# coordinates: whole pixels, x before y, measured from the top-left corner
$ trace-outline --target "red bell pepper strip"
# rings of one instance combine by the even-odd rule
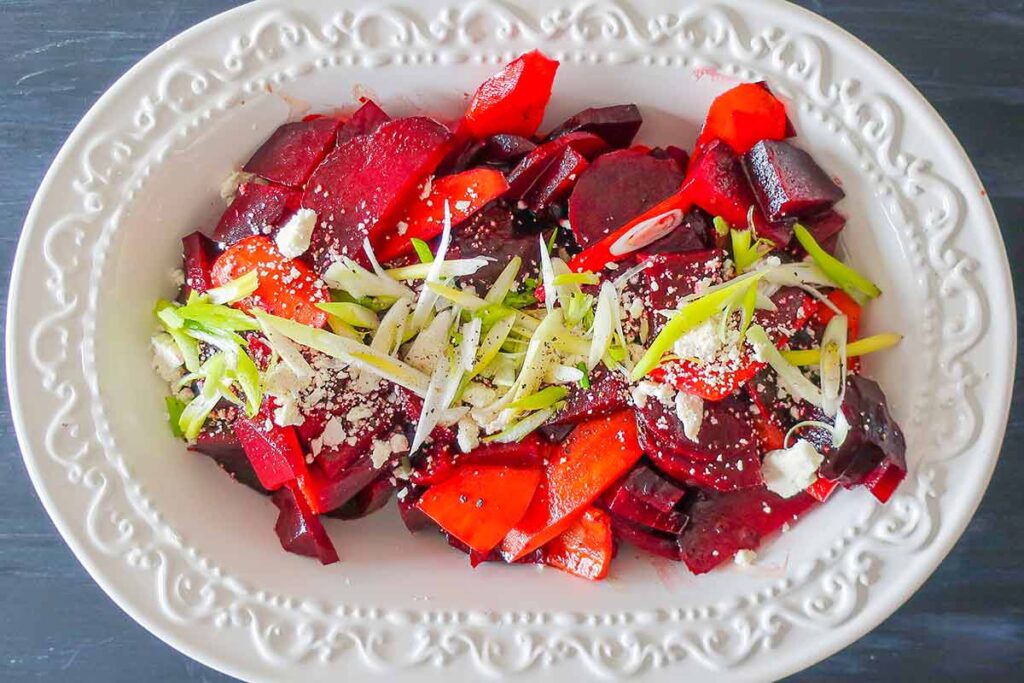
[[[728,143],[737,154],[744,154],[762,140],[782,140],[788,137],[789,125],[784,104],[773,95],[765,82],[741,84],[717,97],[712,104],[696,144],[697,153],[711,140],[720,139]]]
[[[503,194],[508,190],[508,184],[502,172],[491,169],[477,168],[457,174],[434,179],[426,199],[416,197],[398,224],[400,233],[389,238],[375,251],[378,259],[385,263],[412,251],[412,238],[428,241],[442,233],[444,221],[444,208],[446,200],[450,208],[452,225],[457,225]]]
[[[515,561],[542,546],[563,532],[575,521],[580,511],[588,507],[606,489],[639,460],[643,453],[638,441],[635,418],[632,410],[624,410],[609,416],[596,419],[578,426],[563,443],[553,448],[549,455],[542,482],[526,513],[505,538],[500,547],[501,554],[508,561]]]
[[[551,93],[553,81],[559,64],[535,50],[522,55],[505,66],[500,72],[489,78],[480,85],[469,104],[460,128],[471,137],[483,138],[491,135],[503,133],[532,137],[537,130],[543,118]]]
[[[213,288],[211,272],[216,252],[216,245],[207,237],[198,231],[190,234],[182,239],[183,259],[183,269],[185,280],[184,293],[186,297],[191,291],[201,294],[209,289]]]
[[[812,485],[806,489],[807,493],[820,502],[825,502],[839,485],[838,481],[830,480],[820,476]]]
[[[452,477],[426,490],[417,503],[417,507],[446,531],[477,552],[486,553],[492,550],[522,518],[533,499],[541,478],[541,471],[536,468],[514,468],[498,465],[480,465],[470,464],[459,467]]]
[[[693,206],[688,185],[684,184],[679,191],[628,222],[620,228],[575,256],[568,264],[571,270],[578,272],[588,271],[601,272],[608,264],[625,260],[638,250],[664,236],[680,225],[687,211]]]
[[[614,552],[614,542],[610,516],[599,509],[590,507],[572,525],[542,548],[542,559],[545,564],[579,577],[595,581],[604,579],[608,573]]]
[[[269,238],[262,236],[251,236],[231,245],[214,263],[212,273],[214,285],[220,286],[254,270],[258,272],[259,282],[256,292],[234,305],[244,310],[261,309],[282,317],[286,317],[306,325],[321,327],[327,322],[327,314],[316,307],[317,303],[329,301],[329,292],[309,266],[301,261],[284,257]]]
[[[907,475],[906,471],[889,462],[883,462],[869,475],[864,484],[878,501],[884,504],[888,502],[899,485]]]

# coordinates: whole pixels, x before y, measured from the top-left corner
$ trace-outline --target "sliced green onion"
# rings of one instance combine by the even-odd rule
[[[428,264],[433,262],[434,256],[428,244],[424,240],[417,238],[411,238],[411,243],[421,263]]]
[[[347,324],[353,327],[372,330],[378,329],[379,320],[373,311],[358,304],[345,302],[317,303],[317,308],[337,317]]]
[[[759,359],[765,361],[774,369],[789,391],[798,398],[805,400],[814,405],[820,407],[822,403],[822,393],[797,367],[788,363],[777,348],[771,342],[763,328],[758,325],[753,325],[748,329],[747,336],[754,347]]]
[[[381,320],[370,345],[373,350],[389,355],[396,352],[404,340],[404,329],[411,310],[411,300],[404,298],[397,301],[385,314]]]
[[[168,415],[169,425],[173,435],[177,438],[183,438],[183,433],[180,424],[180,417],[186,406],[186,404],[175,396],[166,396],[165,401],[166,408]]]
[[[509,315],[494,323],[492,327],[483,338],[479,346],[476,363],[469,373],[469,377],[474,377],[485,371],[497,356],[513,328],[516,319],[516,315]]]
[[[842,402],[845,392],[847,369],[847,340],[848,320],[846,315],[835,315],[827,324],[822,337],[821,356],[819,367],[822,395],[822,410],[829,416],[835,416]]]
[[[434,262],[430,263],[430,268],[424,281],[426,286],[422,288],[411,317],[411,326],[413,330],[420,330],[426,322],[439,296],[437,292],[429,286],[433,284],[440,284],[441,272],[450,244],[452,226],[450,204],[445,199],[443,228]]]
[[[323,279],[331,288],[344,290],[357,299],[364,297],[378,297],[387,296],[397,298],[407,297],[412,298],[414,293],[409,288],[390,277],[379,275],[364,268],[348,257],[343,257],[331,264],[323,275]]]
[[[556,225],[552,231],[547,243],[547,247],[549,252],[555,251],[554,250],[557,238],[559,231],[559,226]]]
[[[538,301],[535,295],[531,292],[508,292],[502,302],[505,306],[517,309],[527,308],[537,303]]]
[[[811,234],[803,225],[797,224],[795,228],[795,236],[801,245],[825,274],[848,294],[856,299],[864,297],[875,298],[881,294],[881,290],[875,284],[852,268],[843,263],[828,253],[816,242]]]
[[[588,353],[587,367],[590,372],[599,364],[609,350],[614,333],[613,308],[613,298],[618,295],[612,284],[607,282],[601,289],[597,302],[592,333],[591,345]]]
[[[716,216],[713,220],[713,224],[716,232],[720,237],[725,237],[730,233],[731,227],[725,219],[720,216]]]
[[[263,396],[258,368],[250,357],[245,352],[237,354],[232,360],[234,366],[232,375],[241,387],[245,395],[246,414],[250,417],[254,417],[260,408]]]
[[[259,324],[253,317],[240,310],[223,305],[199,301],[184,305],[175,311],[179,317],[186,321],[192,321],[212,330],[235,331],[254,331],[259,329]]]
[[[509,409],[516,410],[532,411],[547,408],[564,399],[567,395],[568,391],[565,387],[559,386],[549,386],[531,395],[522,398],[515,401],[508,406]]]
[[[262,332],[269,345],[298,379],[305,380],[311,377],[314,373],[312,368],[301,352],[289,338],[279,332],[266,322],[266,318],[258,317]]]
[[[254,269],[238,278],[226,283],[219,287],[208,290],[206,294],[212,304],[230,304],[238,301],[252,294],[258,288],[259,280],[257,271]]]
[[[724,305],[739,291],[748,286],[750,281],[756,282],[762,274],[756,271],[750,277],[735,279],[730,285],[707,294],[685,305],[683,309],[673,317],[655,339],[635,367],[631,375],[634,381],[644,377],[659,364],[662,358],[679,338],[688,332],[698,327],[719,313]]]
[[[490,304],[500,304],[505,300],[506,296],[511,290],[519,273],[522,263],[522,258],[519,256],[514,256],[498,276],[488,291],[484,298]]]
[[[490,259],[482,257],[467,259],[446,260],[440,269],[439,278],[445,279],[472,275],[488,264]],[[390,269],[386,271],[388,276],[397,280],[419,280],[426,279],[433,266],[433,262],[427,263],[414,264]]]
[[[558,405],[536,412],[509,426],[499,433],[485,437],[481,441],[485,443],[513,443],[518,442],[543,425],[558,411]]]
[[[168,332],[181,329],[184,325],[184,321],[177,313],[177,306],[169,301],[163,300],[158,300],[154,310],[156,316]]]
[[[902,336],[894,333],[883,333],[848,343],[846,349],[847,357],[857,357],[880,351],[886,350],[895,346],[902,340]],[[796,366],[809,366],[818,365],[821,361],[821,348],[805,350],[791,350],[782,352],[783,357],[790,363]]]
[[[558,300],[559,293],[553,282],[555,277],[552,260],[542,235],[539,242],[540,244],[540,261],[542,281],[545,287],[544,294],[544,302],[546,310],[550,314]]]
[[[581,388],[585,390],[590,390],[591,384],[586,363],[580,362],[576,367],[582,372],[582,377],[579,383]]]
[[[187,440],[192,441],[197,437],[210,413],[216,405],[222,394],[222,386],[227,370],[227,362],[225,353],[218,353],[210,357],[203,365],[200,371],[204,374],[204,380],[200,394],[187,404],[179,416],[179,427]]]
[[[578,272],[563,273],[555,276],[553,284],[556,286],[575,285],[598,285],[600,282],[600,277],[595,273],[588,271]]]
[[[824,429],[834,434],[834,426],[821,421],[811,420],[806,420],[793,425],[784,436],[783,447],[788,449],[790,446],[790,439],[797,431],[811,427]]]
[[[436,282],[428,281],[425,287],[439,297],[443,298],[453,303],[463,309],[472,312],[478,311],[486,306],[487,302],[483,299],[462,290]]]
[[[498,321],[504,318],[511,316],[515,318],[517,311],[509,307],[499,304],[489,304],[481,308],[472,312],[472,316],[481,320],[484,329],[488,329]]]
[[[197,372],[201,364],[198,342],[181,329],[168,329],[168,332],[174,340],[183,358],[186,369],[191,373]]]
[[[753,319],[759,296],[757,282],[753,282],[748,288],[744,295],[742,304],[743,308],[743,315],[740,330],[740,340],[744,339]]]

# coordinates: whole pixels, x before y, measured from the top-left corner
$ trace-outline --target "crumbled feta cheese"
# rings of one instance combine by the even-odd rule
[[[693,442],[699,442],[699,433],[702,425],[704,413],[704,403],[701,397],[680,390],[675,397],[675,407],[677,416],[683,424],[685,436]]]
[[[180,268],[173,268],[170,274],[170,278],[171,282],[174,287],[179,288],[183,286],[186,281],[184,271]]]
[[[654,398],[666,405],[671,405],[675,391],[673,387],[667,384],[657,382],[641,381],[632,389],[631,393],[634,405],[642,410],[646,405],[648,398]]]
[[[282,427],[303,425],[303,418],[298,407],[298,402],[295,397],[289,396],[287,397],[278,397],[279,407],[275,408],[273,415],[274,423]]]
[[[407,437],[401,433],[395,433],[390,439],[389,443],[392,453],[404,453],[408,451],[409,447],[409,443]]]
[[[380,440],[375,440],[371,452],[371,460],[374,467],[379,468],[387,461],[393,452],[388,441]]]
[[[465,417],[458,422],[457,442],[461,452],[467,453],[475,449],[480,444],[480,426],[473,420],[467,417]]]
[[[433,176],[428,177],[423,186],[420,194],[419,199],[424,200],[428,199],[430,195],[432,190],[432,186]]]
[[[492,389],[482,384],[476,383],[470,383],[464,392],[462,397],[464,402],[475,408],[481,408],[490,404],[497,398],[496,392]]]
[[[223,180],[220,190],[220,195],[224,202],[229,205],[233,202],[238,192],[239,186],[249,182],[256,178],[253,174],[244,171],[234,170]]]
[[[281,254],[288,258],[296,258],[302,255],[309,248],[311,236],[317,222],[317,214],[309,209],[301,208],[282,226],[275,237],[275,241]]]
[[[751,567],[757,558],[757,554],[755,551],[747,549],[742,549],[736,552],[734,559],[735,564],[744,567]]]
[[[334,415],[327,423],[323,432],[320,437],[322,446],[331,447],[337,446],[345,442],[347,435],[341,420]]]
[[[808,488],[816,479],[817,471],[824,459],[809,441],[801,439],[789,448],[771,451],[765,455],[762,465],[762,475],[767,489],[785,498],[789,498]]]
[[[163,331],[152,337],[153,356],[152,365],[158,374],[165,382],[172,383],[177,382],[183,375],[182,368],[184,361],[179,349],[171,336]]]
[[[682,336],[673,344],[673,352],[681,358],[693,359],[699,362],[704,363],[714,361],[723,344],[719,335],[720,317],[716,316]]]
[[[471,205],[471,202],[467,200],[460,200],[455,203],[454,208],[460,212],[467,212]]]
[[[351,408],[346,415],[345,418],[349,423],[354,424],[365,421],[373,417],[373,411],[368,406],[362,405],[358,405]]]

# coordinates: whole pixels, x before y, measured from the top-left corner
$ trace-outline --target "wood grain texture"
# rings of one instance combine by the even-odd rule
[[[118,76],[172,35],[234,4],[223,0],[0,0],[0,218],[0,250],[4,303],[15,246],[30,200],[56,151],[90,105]],[[905,681],[1020,680],[1024,646],[1024,510],[1016,485],[1024,479],[1024,397],[1017,381],[1007,439],[994,481],[975,519],[946,562],[906,605],[869,635],[837,655],[794,678],[800,681]],[[1012,264],[1024,261],[1024,4],[1018,0],[805,0],[800,3],[846,27],[901,69],[939,109],[966,147],[986,183],[1000,219]],[[0,401],[0,480],[6,487],[0,503],[0,675],[3,681],[223,681],[228,679],[178,654],[123,615],[89,578],[65,546],[35,496],[20,459],[5,391]],[[1016,268],[1013,277],[1020,292],[1024,269]]]

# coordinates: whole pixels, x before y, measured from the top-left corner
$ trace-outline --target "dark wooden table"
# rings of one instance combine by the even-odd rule
[[[10,264],[28,205],[54,154],[86,110],[117,77],[172,35],[236,3],[225,0],[0,0],[0,250],[5,303]],[[1024,507],[1019,489],[1024,478],[1024,410],[1019,381],[1002,458],[982,507],[950,557],[907,604],[872,633],[830,659],[798,676],[796,680],[907,681],[1020,680],[1024,675]],[[1024,258],[1024,4],[1021,0],[801,0],[803,4],[851,30],[901,69],[939,109],[966,147],[986,183],[1002,225],[1012,264]],[[20,458],[4,391],[0,424],[0,480],[5,488],[0,498],[0,680],[146,681],[229,680],[167,647],[123,614],[90,579],[62,541],[35,496]],[[1014,270],[1020,293],[1024,269]]]

